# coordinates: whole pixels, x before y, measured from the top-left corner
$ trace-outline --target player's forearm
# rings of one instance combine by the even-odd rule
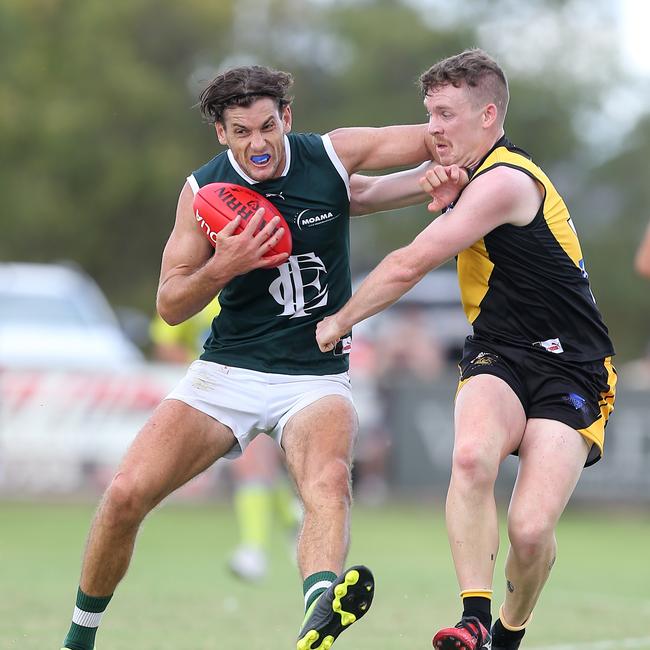
[[[351,177],[351,216],[359,216],[400,208],[423,203],[431,197],[420,188],[419,180],[430,163],[426,162],[416,168],[375,177],[356,174]]]
[[[169,272],[159,286],[157,296],[157,310],[161,317],[170,325],[175,325],[185,321],[199,312],[219,293],[233,277],[226,269],[218,268],[214,269],[208,264],[191,273],[180,267]]]
[[[337,322],[343,332],[349,332],[353,326],[387,308],[413,287],[423,276],[426,270],[420,269],[409,260],[406,249],[400,249],[388,255],[367,277],[351,298],[336,315]]]

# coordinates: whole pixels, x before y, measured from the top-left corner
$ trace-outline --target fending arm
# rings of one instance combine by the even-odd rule
[[[430,163],[426,162],[419,166],[411,169],[379,176],[369,176],[357,173],[350,176],[350,215],[355,216],[362,216],[374,213],[401,208],[425,202],[429,195],[422,190],[419,182]]]
[[[316,337],[321,351],[326,352],[332,349],[338,340],[358,323],[390,306],[410,289],[427,273],[470,246],[495,228],[505,223],[525,225],[531,221],[537,211],[541,197],[539,189],[533,180],[517,170],[500,167],[476,179],[463,194],[454,209],[441,215],[425,228],[410,244],[387,255],[369,275],[341,310],[318,323]]]
[[[432,162],[426,162],[415,168],[381,176],[367,176],[355,173],[350,179],[351,199],[351,216],[358,216],[410,206],[429,201],[428,210],[432,212],[439,212],[457,199],[462,189],[468,182],[467,171],[455,165],[445,167]]]

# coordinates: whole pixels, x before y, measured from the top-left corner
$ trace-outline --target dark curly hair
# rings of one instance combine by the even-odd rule
[[[201,112],[205,119],[210,123],[223,122],[223,114],[226,109],[233,106],[249,106],[258,99],[265,97],[269,97],[276,100],[280,111],[291,103],[293,98],[287,95],[293,83],[293,76],[289,73],[272,69],[267,67],[254,65],[233,68],[215,77],[200,95],[199,103]]]

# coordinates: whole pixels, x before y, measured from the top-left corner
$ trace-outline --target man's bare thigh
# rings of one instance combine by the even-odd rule
[[[131,475],[141,489],[150,496],[156,495],[161,499],[209,467],[235,444],[236,440],[231,430],[211,417],[178,400],[169,399],[162,401],[135,438],[120,466],[119,473]]]
[[[292,416],[285,426],[282,441],[287,459],[287,464],[296,481],[299,482],[309,474],[312,468],[320,466],[329,460],[339,459],[351,464],[353,447],[358,425],[358,421],[356,411],[351,401],[339,395],[330,395],[317,400]]]

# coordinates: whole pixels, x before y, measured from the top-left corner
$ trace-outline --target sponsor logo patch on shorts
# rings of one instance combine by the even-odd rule
[[[489,352],[480,352],[475,358],[471,360],[470,364],[478,366],[487,366],[492,365],[497,362],[499,356]]]
[[[539,347],[543,348],[552,353],[557,354],[563,353],[563,348],[559,339],[558,338],[550,339],[533,343],[533,347]]]
[[[569,393],[562,397],[563,401],[567,402],[577,410],[583,410],[586,405],[586,399],[580,395],[573,393]]]

